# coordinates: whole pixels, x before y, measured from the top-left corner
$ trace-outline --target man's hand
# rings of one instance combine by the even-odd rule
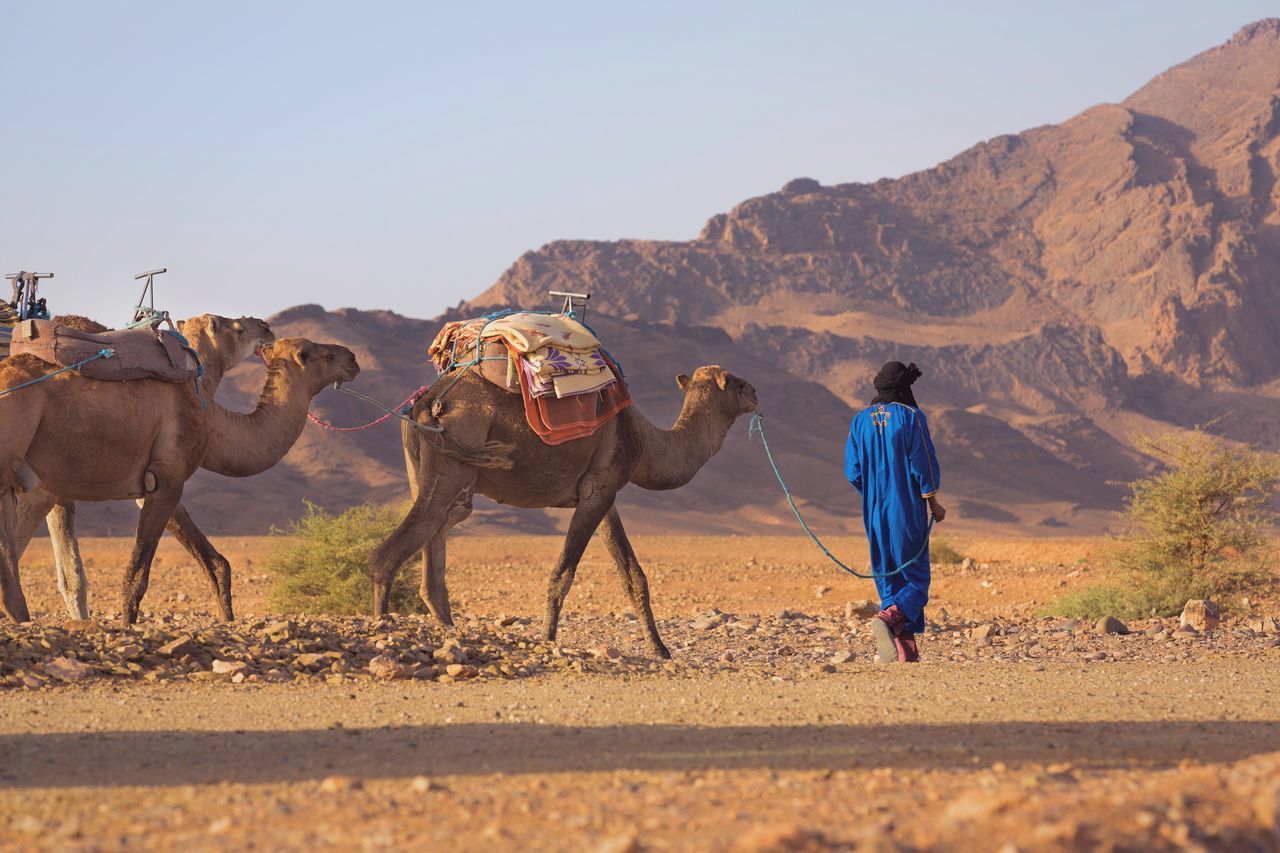
[[[946,509],[937,499],[936,495],[928,498],[927,501],[936,524],[943,522],[946,516]]]

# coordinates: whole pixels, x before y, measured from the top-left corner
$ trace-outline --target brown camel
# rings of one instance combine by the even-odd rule
[[[590,437],[555,446],[546,446],[526,424],[520,395],[504,391],[473,372],[464,376],[438,400],[430,393],[415,405],[412,419],[425,426],[442,426],[444,434],[403,426],[403,435],[413,503],[404,521],[370,556],[374,616],[387,613],[392,582],[399,567],[421,548],[423,552],[423,576],[420,593],[432,614],[445,624],[453,624],[445,576],[447,531],[470,514],[475,491],[499,502],[521,507],[570,507],[574,509],[563,549],[551,574],[543,634],[550,641],[556,637],[559,616],[583,551],[602,520],[605,541],[653,651],[663,659],[671,656],[659,636],[651,608],[647,580],[627,538],[614,499],[628,482],[651,490],[670,490],[686,484],[717,451],[737,417],[756,410],[756,392],[749,384],[717,366],[704,366],[675,380],[685,395],[682,411],[671,430],[660,430],[630,406]]]
[[[18,502],[17,547],[20,561],[42,518],[46,519],[54,552],[58,588],[71,617],[88,619],[87,579],[78,547],[75,503],[70,501],[59,501],[42,488],[20,494]],[[229,318],[206,314],[178,322],[177,327],[198,354],[203,370],[200,380],[202,399],[213,400],[224,375],[247,356],[274,342],[274,335],[265,321],[251,317]],[[194,523],[180,503],[165,527],[206,572],[224,619],[232,619],[229,563],[213,546]],[[105,326],[87,318],[74,315],[62,315],[54,319],[59,323],[85,332],[100,333],[109,330]]]
[[[97,382],[69,372],[55,377],[0,400],[0,420],[6,427],[0,438],[0,496],[3,525],[0,537],[0,581],[6,613],[19,622],[30,618],[20,584],[16,545],[16,497],[24,465],[34,472],[43,486],[61,501],[143,499],[134,549],[122,587],[123,622],[130,626],[136,619],[158,540],[178,504],[186,481],[200,465],[233,476],[251,476],[278,462],[300,434],[311,399],[331,382],[352,380],[360,370],[350,349],[295,338],[280,340],[262,351],[269,371],[257,408],[249,415],[229,412],[209,400],[202,407],[191,384],[143,380],[119,383]],[[8,388],[48,372],[49,367],[28,355],[0,362],[0,388]]]

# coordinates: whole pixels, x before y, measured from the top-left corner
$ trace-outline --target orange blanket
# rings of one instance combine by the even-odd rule
[[[596,393],[587,393],[561,398],[548,395],[534,397],[530,390],[528,377],[524,371],[519,371],[521,392],[527,423],[545,444],[554,446],[591,435],[633,402],[620,371],[612,361],[606,358],[609,368],[618,380]]]

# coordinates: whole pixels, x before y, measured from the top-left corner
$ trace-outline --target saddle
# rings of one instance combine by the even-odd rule
[[[13,328],[8,352],[11,357],[28,354],[56,367],[79,365],[75,371],[87,378],[103,381],[123,381],[150,379],[176,383],[196,380],[202,373],[198,355],[177,332],[148,328],[125,329],[98,333],[83,332],[48,320],[25,320]],[[105,349],[113,351],[110,357],[92,358]],[[81,365],[87,359],[94,359]]]
[[[556,445],[591,435],[633,402],[621,372],[589,329],[572,317],[524,312],[513,312],[446,324],[429,348],[429,355],[441,374],[456,370],[472,370],[508,393],[521,395],[528,425],[546,445]]]

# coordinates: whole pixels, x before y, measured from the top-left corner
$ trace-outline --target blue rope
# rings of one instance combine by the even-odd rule
[[[892,571],[885,573],[877,573],[870,571],[872,566],[868,565],[868,573],[861,573],[851,568],[838,559],[820,540],[804,519],[794,500],[791,492],[781,473],[769,446],[763,425],[763,416],[757,412],[753,416],[749,426],[748,439],[755,433],[760,436],[765,452],[788,503],[802,527],[816,545],[834,564],[847,573],[856,577],[867,579],[881,579],[896,576],[921,559],[928,551],[930,534],[935,520],[931,514],[923,545],[915,556]]]
[[[66,372],[77,369],[97,359],[115,357],[115,350],[108,348],[104,348],[94,355],[75,363],[58,369],[52,372],[4,390],[0,390],[0,398],[8,395],[24,388],[32,386]]]

